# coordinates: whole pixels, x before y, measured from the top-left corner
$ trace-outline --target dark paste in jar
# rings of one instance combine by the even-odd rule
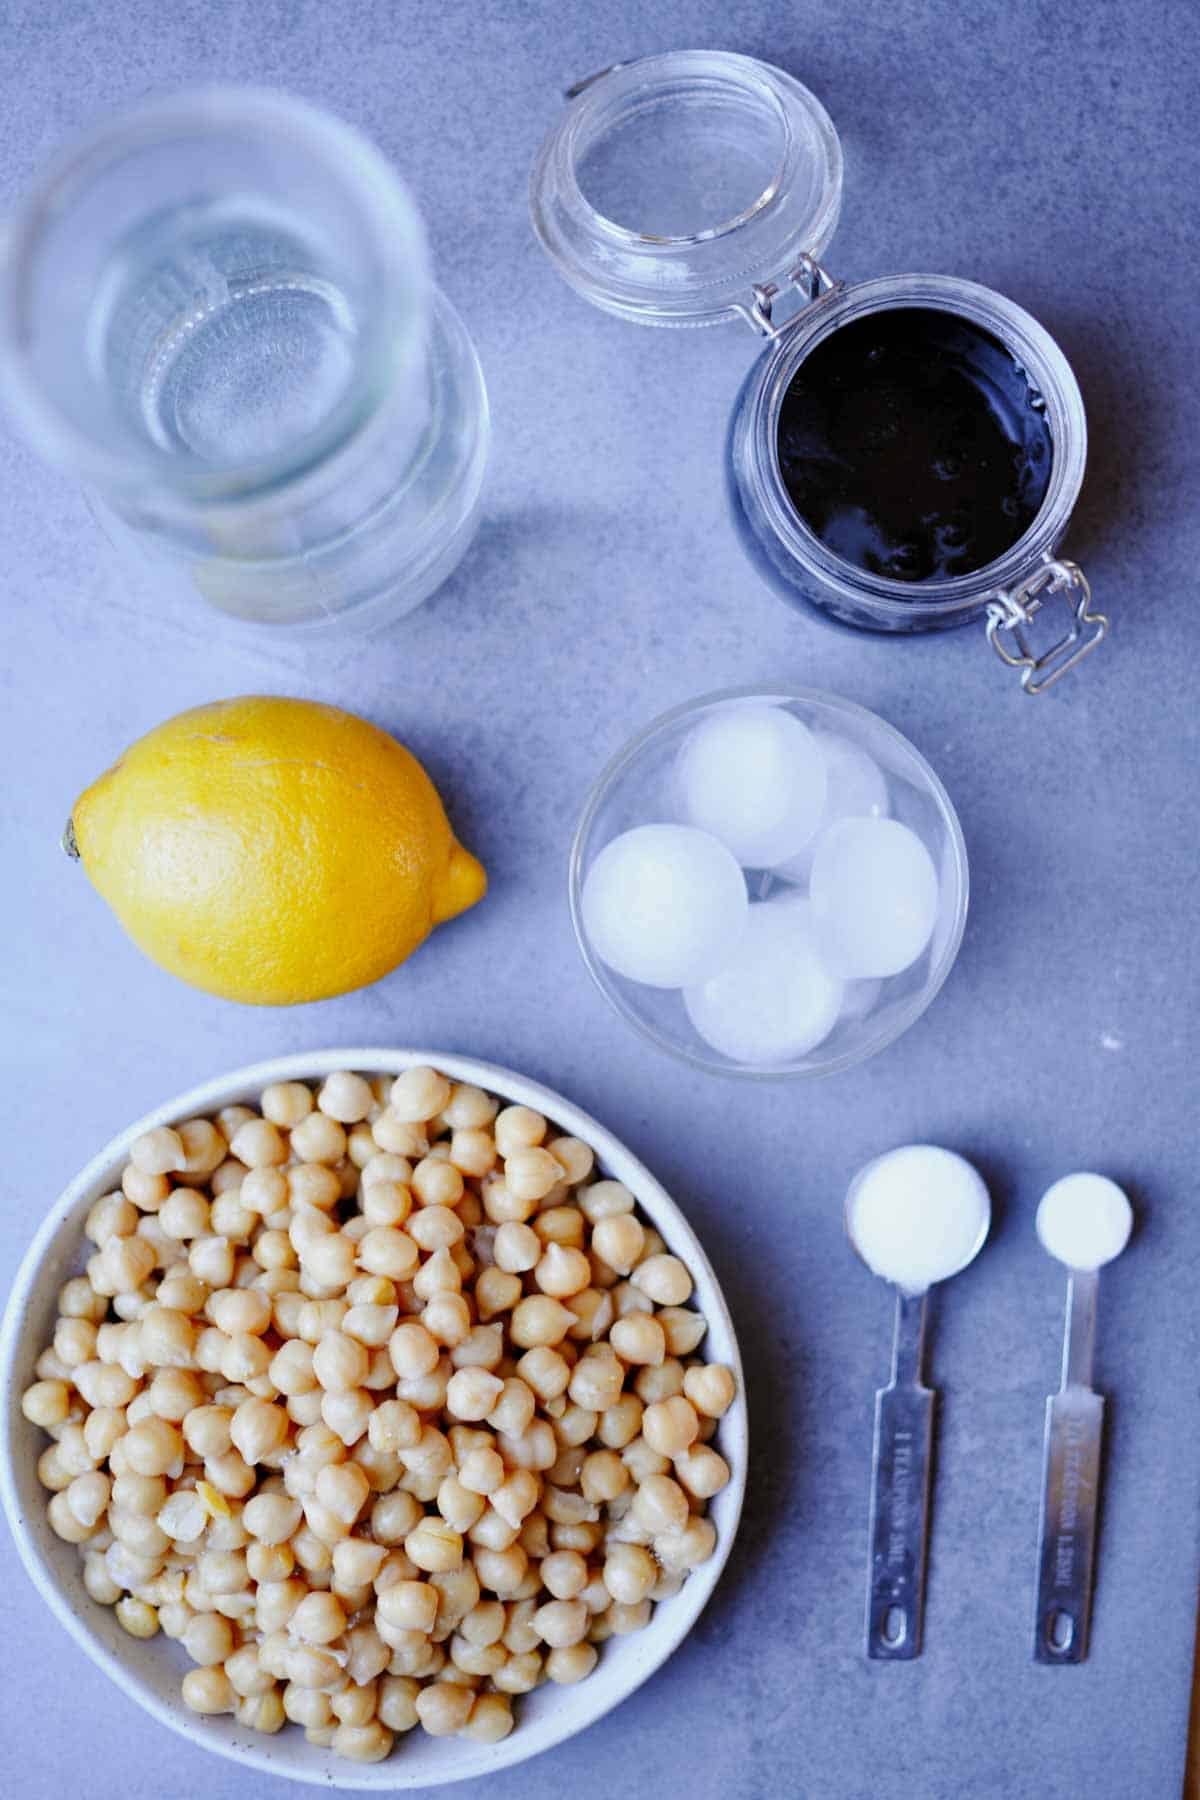
[[[935,309],[902,307],[866,315],[831,333],[804,358],[785,394],[776,434],[780,468],[789,496],[804,523],[836,556],[869,573],[913,583],[974,573],[996,560],[1024,534],[1041,507],[1050,478],[1053,448],[1042,398],[1012,354],[991,334],[958,315]]]

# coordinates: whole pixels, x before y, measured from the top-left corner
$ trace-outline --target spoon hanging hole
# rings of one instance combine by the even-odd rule
[[[887,1609],[882,1622],[882,1636],[885,1643],[891,1648],[897,1648],[903,1643],[907,1634],[907,1620],[904,1611],[898,1606],[892,1606]]]
[[[1061,1609],[1053,1611],[1048,1621],[1046,1634],[1048,1646],[1059,1654],[1065,1654],[1070,1648],[1075,1636],[1075,1624],[1071,1614]]]

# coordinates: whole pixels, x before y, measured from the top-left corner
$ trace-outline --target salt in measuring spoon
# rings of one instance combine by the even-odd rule
[[[870,1270],[897,1288],[891,1380],[876,1396],[869,1535],[869,1560],[865,1651],[872,1660],[910,1660],[921,1653],[934,1395],[921,1379],[928,1288],[966,1268],[983,1245],[990,1225],[990,1198],[982,1178],[970,1163],[951,1151],[931,1145],[909,1145],[894,1150],[867,1164],[852,1180],[845,1202],[845,1225],[850,1242]]]
[[[1114,1182],[1097,1174],[1075,1173],[1056,1182],[1041,1199],[1036,1218],[1036,1230],[1044,1248],[1069,1270],[1061,1391],[1047,1398],[1033,1659],[1046,1664],[1080,1663],[1087,1655],[1099,1483],[1104,1398],[1091,1388],[1099,1269],[1123,1251],[1132,1228],[1132,1210],[1127,1196]]]

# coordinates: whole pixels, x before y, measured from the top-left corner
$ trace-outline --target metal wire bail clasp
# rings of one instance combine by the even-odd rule
[[[991,644],[1006,666],[1021,670],[1021,685],[1025,692],[1034,696],[1050,688],[1096,648],[1109,631],[1108,618],[1090,610],[1091,589],[1078,564],[1048,558],[1032,577],[1019,588],[1001,594],[987,604],[987,635]],[[1051,595],[1073,593],[1072,620],[1068,633],[1039,655],[1034,654],[1024,631]]]
[[[773,317],[773,305],[784,289],[793,290],[800,295],[800,310],[840,288],[841,284],[812,256],[806,253],[780,283],[754,284],[750,304],[739,304],[736,309],[759,335],[774,339],[792,320],[776,321]]]

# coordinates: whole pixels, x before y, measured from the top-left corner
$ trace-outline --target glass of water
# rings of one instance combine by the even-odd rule
[[[41,452],[82,479],[109,534],[134,544],[167,576],[226,612],[261,622],[313,625],[336,620],[375,625],[413,609],[451,573],[476,525],[488,434],[486,397],[475,352],[455,312],[433,285],[422,222],[408,190],[374,147],[349,126],[285,94],[217,87],[149,104],[92,133],[57,160],[11,220],[0,271],[0,366],[11,407]]]

